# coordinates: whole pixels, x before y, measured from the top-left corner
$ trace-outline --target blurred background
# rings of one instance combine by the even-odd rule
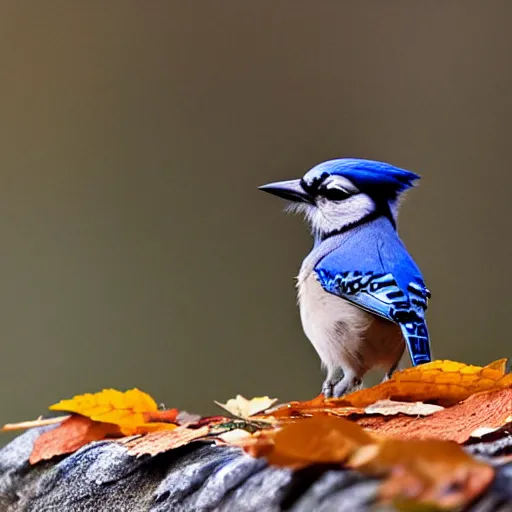
[[[509,336],[511,259],[512,174],[510,170],[512,106],[512,4],[509,0],[432,2],[400,0],[324,1],[109,1],[53,0],[3,3],[0,9],[0,233],[2,244],[0,255],[0,423],[35,418],[59,399],[108,387],[143,389],[168,406],[207,413],[215,411],[212,400],[223,401],[239,393],[249,396],[269,394],[285,400],[310,398],[318,394],[323,377],[317,355],[301,331],[293,279],[312,242],[302,220],[282,213],[284,202],[256,190],[267,181],[298,177],[319,161],[347,155],[382,160],[420,173],[423,179],[404,204],[399,223],[402,238],[420,266],[433,295],[428,317],[436,357],[481,364],[511,354]]]

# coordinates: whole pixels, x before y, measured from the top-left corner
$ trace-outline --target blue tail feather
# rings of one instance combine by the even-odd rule
[[[415,366],[432,361],[430,349],[429,337],[426,323],[422,319],[418,319],[411,322],[404,323],[400,323],[400,327],[402,331],[410,357],[413,366]]]

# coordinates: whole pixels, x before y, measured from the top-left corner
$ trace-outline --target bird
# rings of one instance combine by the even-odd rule
[[[288,210],[303,214],[309,225],[313,238],[313,247],[302,263],[297,278],[298,303],[303,330],[318,354],[326,371],[322,392],[325,398],[335,398],[362,387],[364,374],[376,367],[385,370],[384,381],[390,378],[398,367],[406,346],[413,366],[432,361],[429,336],[425,315],[431,294],[417,265],[406,249],[397,232],[397,217],[401,199],[421,176],[384,162],[355,158],[340,158],[322,162],[306,172],[302,178],[269,183],[258,189],[290,201]]]

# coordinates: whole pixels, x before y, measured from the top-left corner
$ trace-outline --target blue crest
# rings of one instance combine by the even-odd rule
[[[371,189],[378,191],[384,195],[394,196],[412,187],[415,181],[421,178],[418,175],[409,171],[399,168],[387,163],[363,159],[349,158],[331,160],[318,164],[306,173],[303,178],[303,182],[310,188],[314,188],[326,178],[331,175],[339,175],[347,178],[362,190]]]

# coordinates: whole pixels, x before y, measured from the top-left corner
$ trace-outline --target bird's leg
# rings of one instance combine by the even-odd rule
[[[401,357],[389,368],[381,382],[384,382],[390,379],[395,371],[396,371],[399,365]]]
[[[349,371],[345,371],[343,378],[333,386],[333,397],[336,398],[343,396],[349,392],[354,391],[362,386],[362,379],[353,373]]]
[[[344,379],[344,371],[338,367],[328,371],[328,374],[322,386],[322,393],[325,398],[333,398],[333,390],[337,383]]]
[[[362,385],[362,380],[353,372],[348,369],[343,370],[343,369],[339,367],[329,371],[326,379],[323,384],[322,388],[322,392],[325,398],[335,398],[343,396],[344,394],[357,388]]]

